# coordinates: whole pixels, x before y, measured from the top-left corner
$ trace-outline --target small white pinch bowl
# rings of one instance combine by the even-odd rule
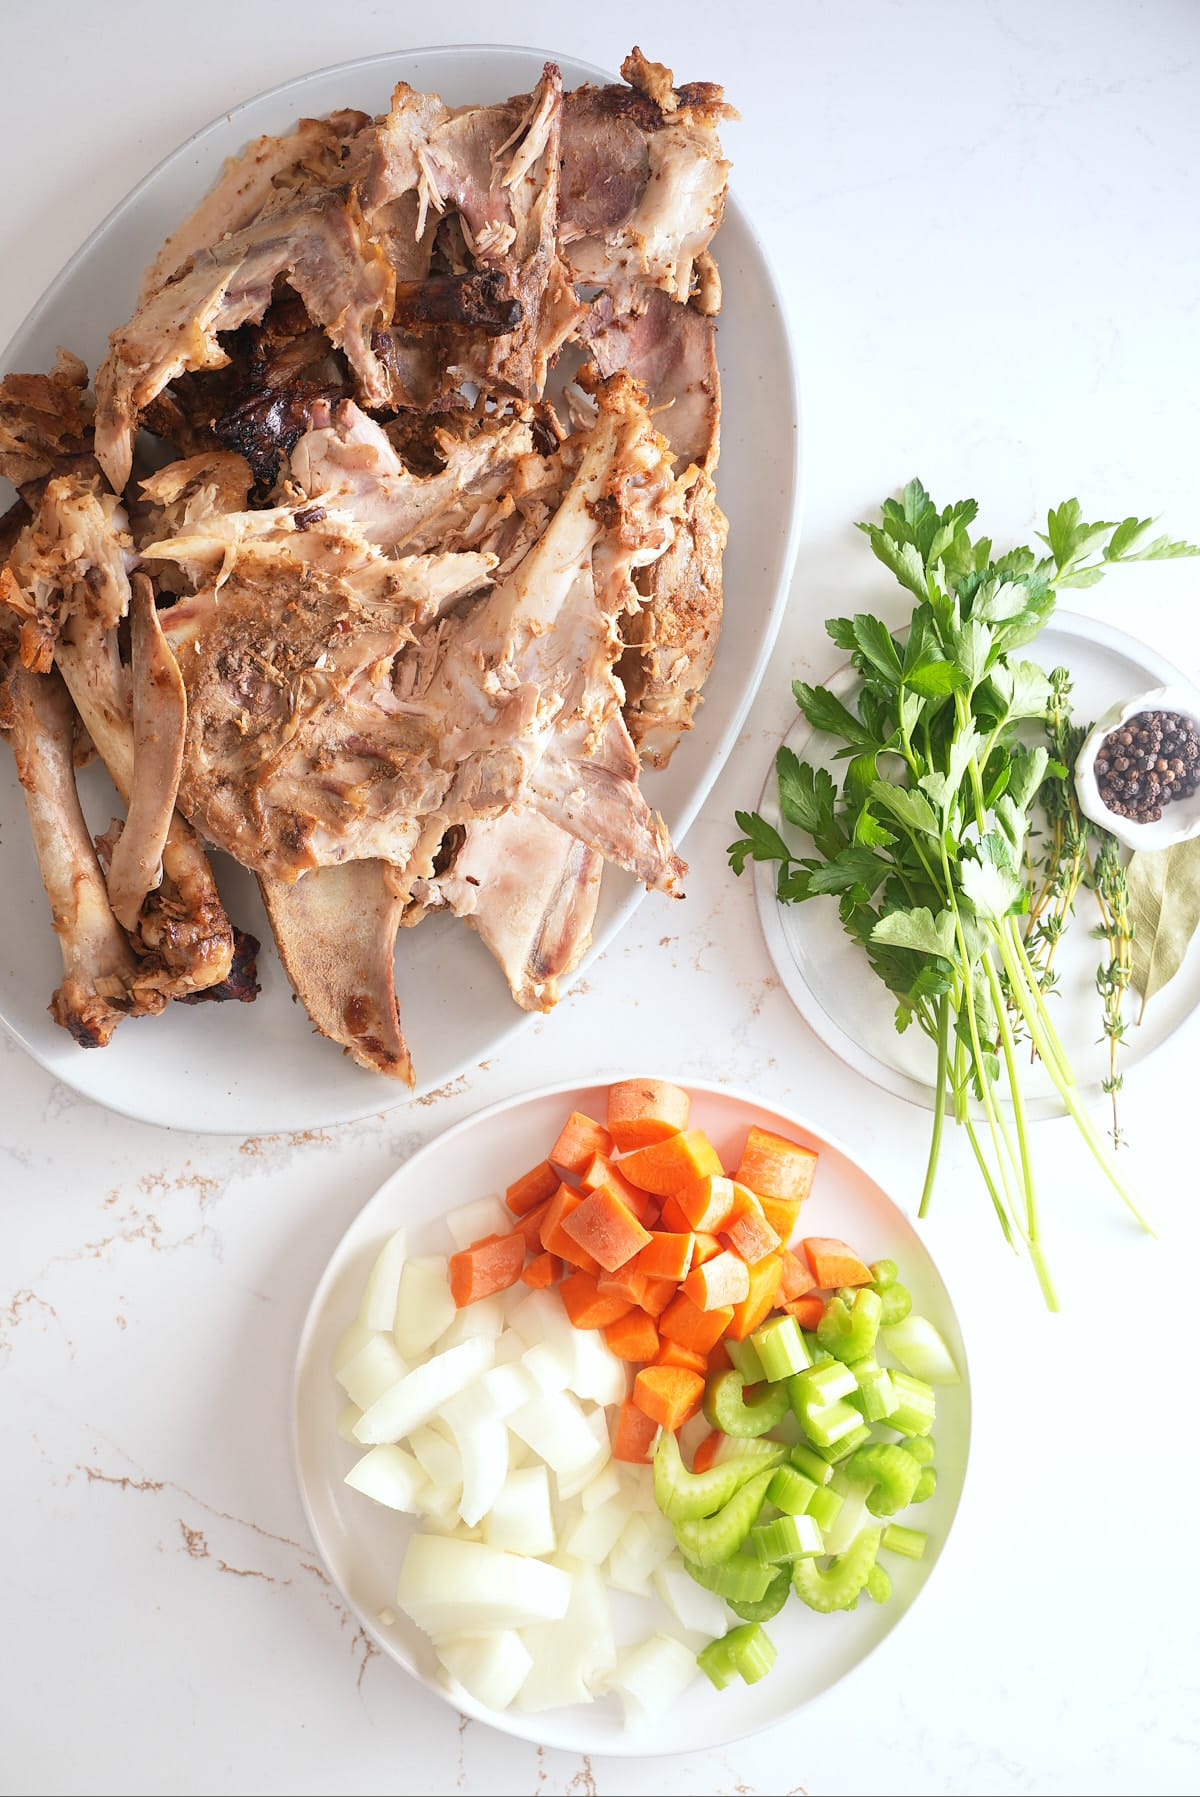
[[[1200,834],[1200,787],[1188,798],[1174,798],[1164,806],[1161,818],[1144,824],[1112,812],[1101,797],[1093,766],[1105,737],[1132,718],[1147,711],[1175,712],[1200,725],[1200,692],[1193,688],[1180,686],[1162,686],[1136,695],[1105,712],[1084,741],[1075,764],[1074,775],[1079,806],[1085,816],[1133,850],[1162,850]]]

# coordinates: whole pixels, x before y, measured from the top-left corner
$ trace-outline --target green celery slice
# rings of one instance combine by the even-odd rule
[[[741,1548],[760,1512],[774,1470],[770,1469],[755,1475],[734,1494],[721,1509],[711,1516],[677,1521],[673,1525],[677,1543],[685,1557],[701,1565],[715,1565],[727,1560]]]
[[[865,1588],[869,1597],[877,1604],[885,1603],[890,1599],[892,1591],[891,1579],[885,1568],[877,1563],[870,1568]]]
[[[850,1481],[868,1486],[867,1507],[871,1514],[880,1517],[892,1516],[910,1503],[923,1472],[916,1460],[897,1444],[873,1442],[858,1449],[846,1460],[844,1471]]]
[[[797,1443],[791,1447],[788,1458],[791,1464],[802,1474],[820,1486],[828,1485],[833,1476],[832,1466],[810,1448],[807,1444]]]
[[[809,1367],[812,1360],[796,1319],[788,1315],[771,1318],[750,1337],[767,1381],[777,1382]]]
[[[728,1607],[740,1620],[750,1623],[761,1623],[771,1620],[784,1607],[791,1590],[790,1566],[781,1564],[773,1567],[763,1566],[763,1570],[770,1571],[771,1576],[763,1597],[757,1600],[738,1600],[731,1598],[726,1599]]]
[[[660,1511],[672,1522],[711,1515],[720,1510],[746,1482],[764,1470],[768,1462],[773,1466],[784,1459],[787,1450],[780,1444],[774,1444],[774,1455],[733,1456],[699,1474],[690,1472],[684,1465],[675,1433],[664,1429],[660,1434],[654,1457],[654,1497]]]
[[[767,1499],[785,1514],[798,1515],[808,1511],[813,1497],[820,1488],[816,1483],[792,1466],[784,1465],[777,1469],[768,1488]]]
[[[923,1558],[928,1538],[924,1532],[893,1523],[885,1528],[882,1534],[881,1545],[888,1550],[912,1559]]]
[[[904,1444],[906,1451],[923,1466],[931,1464],[935,1460],[936,1451],[934,1439],[931,1435],[910,1437]]]
[[[706,1567],[685,1559],[685,1567],[690,1577],[704,1588],[723,1598],[730,1604],[763,1601],[773,1578],[773,1568],[754,1556],[739,1551],[721,1564]]]
[[[737,1341],[726,1338],[724,1345],[732,1364],[743,1376],[747,1384],[756,1384],[761,1382],[767,1377],[753,1344],[753,1337]]]
[[[770,1521],[757,1523],[750,1531],[749,1544],[757,1557],[766,1562],[774,1563],[819,1555],[824,1549],[822,1534],[814,1520],[809,1515],[783,1515]]]
[[[837,1434],[836,1439],[828,1444],[813,1439],[814,1451],[833,1466],[841,1462],[871,1439],[871,1429],[848,1403],[846,1407],[855,1418],[855,1426]]]
[[[912,1299],[908,1288],[899,1282],[895,1282],[887,1287],[881,1295],[880,1327],[889,1327],[901,1322],[908,1316],[912,1308]]]
[[[892,1382],[897,1400],[896,1406],[887,1419],[887,1426],[906,1436],[929,1435],[935,1421],[936,1399],[933,1387],[924,1381],[904,1372],[892,1372]]]
[[[863,1528],[845,1553],[833,1557],[826,1569],[809,1560],[799,1560],[793,1563],[792,1582],[797,1595],[812,1609],[821,1613],[852,1609],[867,1581],[881,1544],[883,1532],[880,1528]]]
[[[883,1299],[869,1285],[855,1289],[852,1304],[839,1295],[832,1298],[826,1306],[817,1330],[817,1338],[820,1345],[837,1359],[850,1364],[871,1354],[876,1344],[883,1308]]]
[[[911,1502],[915,1504],[928,1501],[935,1494],[937,1483],[937,1476],[935,1467],[931,1465],[922,1467],[918,1482],[914,1490]]]
[[[859,1410],[867,1422],[884,1421],[895,1408],[897,1402],[890,1372],[880,1366],[874,1356],[868,1356],[853,1365],[858,1388],[847,1400]]]
[[[888,1287],[895,1283],[898,1277],[898,1267],[896,1261],[889,1259],[883,1259],[870,1264],[869,1269],[872,1275],[872,1282],[876,1290],[881,1294]]]
[[[789,1397],[786,1385],[767,1384],[761,1387],[753,1398],[744,1397],[745,1383],[744,1375],[734,1367],[708,1379],[703,1405],[704,1413],[711,1426],[729,1436],[738,1438],[762,1436],[779,1424],[788,1409]]]
[[[767,1674],[775,1663],[776,1649],[758,1623],[746,1623],[729,1631],[725,1636],[713,1640],[697,1655],[697,1664],[717,1689],[724,1689],[738,1675],[747,1683],[755,1683]]]
[[[845,1499],[842,1493],[829,1486],[822,1486],[817,1489],[809,1503],[807,1513],[813,1517],[824,1534],[832,1527],[844,1505]],[[832,1477],[832,1466],[828,1470]]]

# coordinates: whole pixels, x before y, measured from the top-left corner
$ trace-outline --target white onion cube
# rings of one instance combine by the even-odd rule
[[[456,1307],[450,1292],[446,1258],[441,1256],[423,1256],[406,1259],[400,1276],[393,1334],[396,1345],[402,1355],[411,1362],[427,1352],[450,1325],[456,1316]]]
[[[406,1254],[406,1231],[400,1228],[385,1242],[379,1252],[368,1278],[360,1311],[361,1320],[368,1329],[390,1332],[395,1322],[399,1285]]]

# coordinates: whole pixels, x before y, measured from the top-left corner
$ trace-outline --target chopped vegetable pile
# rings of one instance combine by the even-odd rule
[[[509,1184],[505,1198],[471,1202],[446,1217],[454,1253],[409,1258],[402,1231],[384,1244],[332,1367],[349,1400],[338,1426],[345,1439],[367,1449],[345,1481],[378,1503],[423,1519],[402,1559],[396,1602],[432,1638],[445,1679],[489,1708],[542,1709],[616,1692],[630,1724],[653,1717],[703,1670],[716,1686],[764,1677],[776,1655],[762,1628],[794,1592],[813,1611],[853,1608],[861,1591],[882,1603],[891,1591],[880,1550],[921,1557],[925,1535],[888,1519],[933,1494],[934,1384],[959,1375],[933,1323],[915,1315],[893,1262],[864,1263],[842,1240],[811,1235],[790,1246],[818,1164],[815,1150],[753,1125],[732,1175],[691,1115],[686,1091],[649,1078],[612,1086],[604,1123],[572,1112],[541,1163]],[[609,1608],[610,1589],[647,1596],[651,1583],[673,1622],[620,1651]]]

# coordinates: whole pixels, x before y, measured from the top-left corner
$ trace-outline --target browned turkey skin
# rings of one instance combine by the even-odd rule
[[[54,1013],[80,1041],[105,1042],[122,1017],[204,998],[253,997],[256,946],[227,922],[207,858],[212,845],[256,872],[286,971],[316,1026],[366,1067],[412,1082],[393,977],[396,933],[443,909],[466,921],[494,956],[519,1006],[547,1010],[589,944],[605,860],[676,896],[685,870],[639,783],[643,765],[664,766],[691,723],[719,638],[726,522],[716,500],[720,397],[715,335],[721,283],[710,245],[722,218],[728,170],[716,132],[731,111],[713,84],[684,84],[634,49],[617,84],[566,91],[552,63],[529,93],[458,110],[400,83],[380,118],[347,109],[249,145],[161,248],[89,389],[86,368],[64,350],[51,373],[0,381],[0,469],[25,501],[0,537],[0,721],[15,751],[65,964]],[[125,811],[93,846],[79,810],[71,761],[79,741],[100,753]],[[576,373],[548,391],[568,344]],[[148,464],[138,438],[144,428],[161,444]]]

